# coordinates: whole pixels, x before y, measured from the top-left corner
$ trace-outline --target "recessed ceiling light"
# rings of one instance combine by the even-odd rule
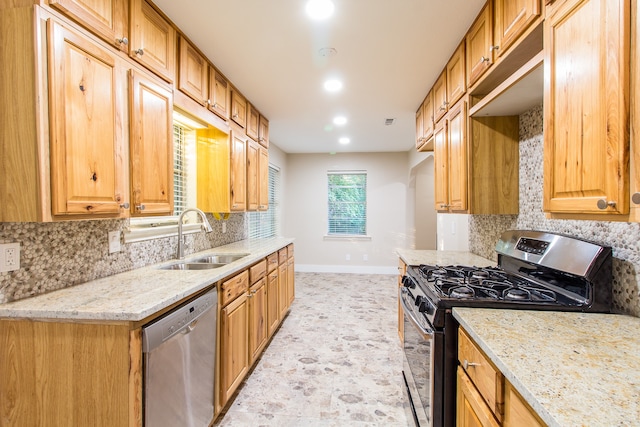
[[[325,57],[332,57],[336,55],[337,55],[337,51],[335,48],[329,47],[320,48],[318,52],[320,56]]]
[[[346,137],[342,137],[339,139],[339,143],[345,145],[343,144],[348,144],[350,143],[350,139]]]
[[[334,3],[330,0],[308,0],[306,7],[306,12],[311,19],[318,20],[323,20],[331,16],[334,10]]]
[[[329,91],[330,92],[336,92],[341,90],[343,85],[341,81],[333,79],[325,81],[324,86],[325,90]]]
[[[336,125],[343,125],[347,123],[347,118],[343,116],[336,116],[335,118],[334,116],[333,123]]]

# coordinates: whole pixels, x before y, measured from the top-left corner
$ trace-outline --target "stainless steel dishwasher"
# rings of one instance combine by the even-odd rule
[[[214,408],[214,380],[216,337],[217,291],[215,289],[173,310],[163,317],[144,327],[142,332],[144,360],[144,427],[180,426],[199,427],[209,426],[213,418]]]

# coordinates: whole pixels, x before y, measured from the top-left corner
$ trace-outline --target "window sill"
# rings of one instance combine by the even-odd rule
[[[371,241],[373,237],[366,235],[324,235],[322,240],[329,241]]]

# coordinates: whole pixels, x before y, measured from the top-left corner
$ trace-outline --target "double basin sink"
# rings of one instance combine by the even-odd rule
[[[205,270],[219,268],[242,258],[250,254],[221,254],[219,255],[210,255],[189,261],[182,261],[161,267],[159,269],[170,270]]]

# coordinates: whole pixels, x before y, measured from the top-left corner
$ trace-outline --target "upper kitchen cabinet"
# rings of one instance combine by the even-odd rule
[[[225,77],[220,72],[214,68],[210,66],[209,79],[209,98],[210,102],[208,106],[210,110],[218,115],[226,121],[229,117],[230,111],[230,90],[229,83]]]
[[[239,129],[231,129],[231,143],[231,169],[230,192],[230,211],[245,211],[247,207],[247,147],[248,141],[246,135]]]
[[[448,109],[447,94],[447,74],[445,68],[442,72],[434,84],[431,90],[433,92],[434,114],[434,122],[438,122],[446,113]]]
[[[48,20],[49,54],[49,108],[50,118],[51,202],[53,215],[96,214],[119,214],[124,190],[123,175],[123,141],[117,125],[123,121],[117,103],[120,88],[124,87],[124,82],[120,81],[114,53],[101,48],[84,37],[54,21]]]
[[[197,207],[203,211],[216,213],[229,212],[230,202],[230,169],[231,165],[229,135],[213,127],[205,129],[197,129],[196,134],[197,183]]]
[[[495,18],[495,42],[494,49],[498,56],[505,54],[518,38],[535,22],[541,18],[542,13],[541,0],[494,0]]]
[[[269,157],[268,150],[263,146],[259,147],[258,168],[258,211],[266,211],[269,206]]]
[[[249,137],[255,141],[258,141],[259,136],[259,132],[260,114],[256,108],[252,104],[247,102],[247,116],[246,133]]]
[[[267,118],[262,115],[260,115],[259,121],[258,142],[264,147],[268,149],[269,147],[269,122]]]
[[[171,215],[173,211],[173,154],[172,123],[173,99],[172,89],[147,77],[140,72],[132,70],[130,74],[130,140],[131,214],[137,216],[160,215]]]
[[[247,102],[245,98],[235,88],[231,88],[231,119],[237,124],[243,128],[245,128],[247,124]]]
[[[145,0],[131,0],[130,13],[130,47],[129,54],[132,58],[169,82],[173,82],[175,77],[176,45],[176,32],[172,25]]]
[[[203,106],[210,104],[209,95],[209,84],[208,73],[209,65],[205,57],[197,51],[191,43],[183,37],[180,37],[178,89]]]
[[[465,39],[466,45],[467,86],[471,87],[486,72],[493,63],[493,12],[492,1],[489,0],[484,7],[475,21],[470,28]]]
[[[453,106],[466,92],[465,42],[463,40],[453,54],[447,64],[446,69],[447,78],[446,83],[447,90],[446,91],[446,106]]]
[[[467,114],[467,98],[463,97],[437,126],[434,135],[434,159],[435,207],[437,211],[477,214],[518,214],[518,183],[518,116],[470,118]]]
[[[640,96],[631,96],[631,135],[633,159],[632,164],[631,195],[631,204],[630,215],[632,221],[640,222]],[[633,4],[632,18],[632,36],[631,45],[633,50],[631,56],[632,60],[631,67],[631,94],[638,94],[640,86],[640,14],[640,6],[636,0]]]
[[[128,0],[48,0],[49,5],[54,9],[59,11],[70,17],[83,26],[93,32],[108,43],[113,45],[124,52],[128,52]]]
[[[247,161],[246,168],[247,173],[246,177],[247,187],[247,198],[246,211],[258,211],[259,185],[259,171],[258,166],[260,145],[251,139],[248,139],[246,146],[246,157]]]
[[[419,151],[432,151],[433,149],[432,137],[434,132],[434,113],[433,92],[430,91],[419,108],[416,113],[416,149]]]
[[[554,214],[627,214],[629,210],[629,73],[630,0],[560,0],[547,7],[547,17],[545,21],[544,160],[544,211]]]

